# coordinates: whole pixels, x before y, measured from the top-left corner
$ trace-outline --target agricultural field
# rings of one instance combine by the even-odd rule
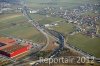
[[[98,15],[98,13],[95,13],[91,11],[87,11],[89,12],[85,12],[85,13],[81,15],[86,16],[93,16],[93,17]]]
[[[46,17],[46,15],[34,14],[30,14],[30,16],[31,16],[33,20],[37,21],[41,24],[48,24],[59,21],[63,21],[65,20],[59,17],[51,17],[53,16]]]
[[[99,0],[26,0],[27,3],[29,7],[36,9],[40,8],[49,7],[60,7],[69,8],[73,8],[85,3],[98,3]]]
[[[99,31],[98,29],[99,35],[100,33],[100,20],[97,21]]]
[[[1,19],[0,17],[0,35],[5,35],[3,36],[8,35],[10,35],[16,37],[18,37],[24,39],[33,40],[33,42],[39,42],[37,43],[44,41],[43,39],[45,39],[44,35],[43,35],[36,29],[30,24],[26,22],[28,20],[21,14],[2,14],[4,15],[0,15]]]
[[[69,36],[68,43],[69,43],[87,52],[94,55],[95,56],[99,58],[100,56],[100,38],[91,38],[87,36],[80,34],[76,34],[72,36]]]
[[[65,35],[67,35],[69,33],[74,31],[73,28],[73,24],[64,22],[62,23],[61,23],[57,26],[52,27],[52,29],[62,33]]]
[[[16,24],[21,23],[25,21],[24,19],[26,19],[20,14],[3,14],[1,15],[0,16],[0,29],[8,28],[14,24]],[[17,20],[18,20],[18,21],[17,22]]]

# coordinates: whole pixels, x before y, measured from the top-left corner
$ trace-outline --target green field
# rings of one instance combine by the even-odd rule
[[[99,30],[99,31],[98,31],[100,35],[100,21],[99,19],[97,22]]]
[[[54,17],[50,16],[51,17],[47,17],[44,15],[34,14],[30,14],[30,15],[33,19],[33,20],[37,21],[41,24],[47,24],[58,21],[63,21],[64,19],[58,17]]]
[[[81,15],[86,16],[93,16],[93,17],[98,15],[98,13],[95,13],[91,11],[87,11],[89,12],[85,12],[85,13]]]
[[[76,7],[82,4],[87,3],[98,3],[99,0],[28,0],[26,1],[28,5],[28,6],[35,9],[36,8],[37,9],[38,8],[51,7],[58,7],[71,8]]]
[[[73,31],[73,25],[65,22],[58,25],[59,26],[54,26],[52,29],[62,33],[65,35],[66,35],[71,32]]]
[[[90,53],[99,58],[100,56],[100,38],[91,38],[87,36],[80,34],[75,34],[77,35],[70,36],[68,42],[69,43],[81,49]]]
[[[59,21],[63,21],[64,19],[57,17],[47,17],[39,21],[41,24],[46,24],[55,22]]]
[[[5,15],[0,15],[0,29],[9,28],[11,26],[13,25],[11,24],[15,24],[13,23],[17,24],[21,23],[25,21],[26,21],[25,17],[24,17],[20,14],[5,14],[7,15],[3,14]]]
[[[43,35],[36,29],[30,24],[28,23],[27,22],[26,18],[23,16],[21,15],[23,14],[8,14],[6,15],[0,15],[1,19],[0,17],[0,34],[3,35],[7,35],[11,36],[9,35],[16,37],[18,37],[24,39],[33,40],[33,42],[38,42],[36,43],[43,42],[45,39],[44,35]]]

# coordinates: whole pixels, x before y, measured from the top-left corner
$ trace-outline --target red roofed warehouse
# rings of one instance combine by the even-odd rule
[[[14,39],[4,38],[0,38],[0,54],[4,55],[8,57],[11,57],[12,58],[17,56],[28,51],[29,49],[29,45],[23,45],[15,44],[16,41]]]

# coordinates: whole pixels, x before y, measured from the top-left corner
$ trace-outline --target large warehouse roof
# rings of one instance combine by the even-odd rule
[[[2,49],[2,51],[9,53],[15,52],[16,51],[25,47],[26,46],[18,45],[20,44],[17,44],[10,46],[6,48]]]
[[[26,43],[24,44],[17,44],[16,40],[15,40],[12,38],[1,37],[0,40],[0,54],[7,56],[12,58],[20,54],[28,51],[30,47],[30,45]]]

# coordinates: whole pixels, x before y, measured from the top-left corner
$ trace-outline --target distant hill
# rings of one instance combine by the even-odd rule
[[[0,2],[4,2],[11,3],[17,3],[21,0],[0,0]]]

